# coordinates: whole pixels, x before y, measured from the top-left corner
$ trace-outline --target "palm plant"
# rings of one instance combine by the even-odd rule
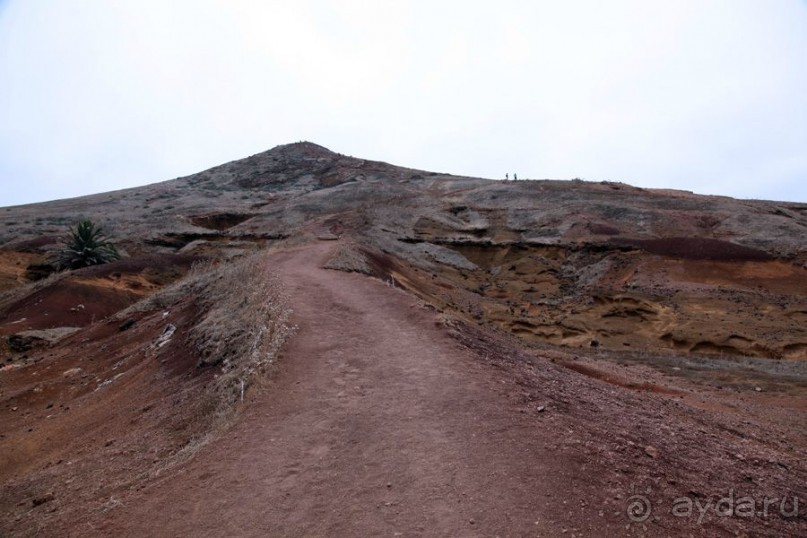
[[[82,220],[76,224],[75,228],[71,228],[64,240],[63,247],[58,256],[57,265],[63,269],[73,269],[106,263],[120,259],[120,255],[114,245],[108,241],[102,229],[89,220]]]

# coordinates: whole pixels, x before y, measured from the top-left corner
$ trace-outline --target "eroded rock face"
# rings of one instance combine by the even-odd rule
[[[474,317],[495,324],[529,340],[576,347],[598,346],[604,348],[756,356],[774,358],[805,358],[807,281],[802,268],[783,260],[752,261],[700,260],[669,258],[634,251],[581,249],[571,246],[441,244],[477,265],[477,269],[462,269],[432,260],[428,269],[450,285],[434,286],[420,269],[401,269],[412,286],[447,308],[456,309]]]

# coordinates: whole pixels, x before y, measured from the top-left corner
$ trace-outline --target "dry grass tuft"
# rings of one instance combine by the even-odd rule
[[[212,383],[201,393],[197,393],[181,418],[179,427],[192,437],[182,451],[187,457],[203,446],[219,430],[227,425],[238,403],[264,370],[277,359],[285,342],[296,328],[290,323],[291,310],[279,280],[272,271],[270,261],[266,253],[258,253],[224,262],[207,261],[195,264],[185,277],[115,315],[120,320],[128,319],[136,314],[175,309],[190,297],[200,315],[193,326],[181,332],[187,335],[189,347],[198,353],[198,368],[219,368]]]
[[[205,273],[205,267],[194,268],[191,278],[199,274],[197,300],[203,311],[201,319],[190,331],[190,342],[200,354],[199,367],[221,367],[221,374],[217,377],[216,388],[224,408],[229,408],[239,399],[257,374],[261,373],[278,357],[285,342],[295,329],[290,321],[291,311],[278,279],[273,273],[266,253],[258,253],[230,262],[224,263]]]
[[[157,467],[156,474],[192,457],[230,424],[238,404],[249,389],[259,381],[261,373],[280,356],[283,345],[296,328],[290,322],[291,310],[279,280],[272,271],[270,261],[265,253],[258,253],[222,263],[208,262],[195,265],[184,279],[167,287],[123,312],[120,317],[124,318],[135,312],[169,309],[190,297],[200,313],[197,321],[185,332],[188,346],[199,354],[197,367],[218,369],[212,383],[208,383],[203,391],[194,393],[183,410],[178,413],[172,427],[180,439],[180,449]]]

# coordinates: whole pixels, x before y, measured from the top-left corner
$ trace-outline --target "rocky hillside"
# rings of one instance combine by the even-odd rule
[[[282,146],[193,175],[143,187],[41,204],[0,208],[0,292],[15,289],[49,274],[48,258],[68,225],[87,216],[107,227],[129,259],[109,275],[121,292],[139,296],[181,274],[188,258],[230,257],[268,246],[295,244],[316,236],[321,239],[345,238],[343,267],[391,279],[440,308],[480,323],[500,327],[529,341],[575,347],[662,353],[738,355],[778,359],[807,359],[807,204],[741,200],[678,191],[642,189],[619,183],[545,180],[495,181],[426,172],[340,155],[308,142]],[[171,264],[149,264],[155,256],[172,257]]]

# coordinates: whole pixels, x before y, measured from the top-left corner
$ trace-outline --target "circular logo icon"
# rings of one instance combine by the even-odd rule
[[[649,499],[642,495],[633,495],[627,499],[627,506],[626,513],[631,522],[644,522],[650,517],[652,510],[652,505]]]

